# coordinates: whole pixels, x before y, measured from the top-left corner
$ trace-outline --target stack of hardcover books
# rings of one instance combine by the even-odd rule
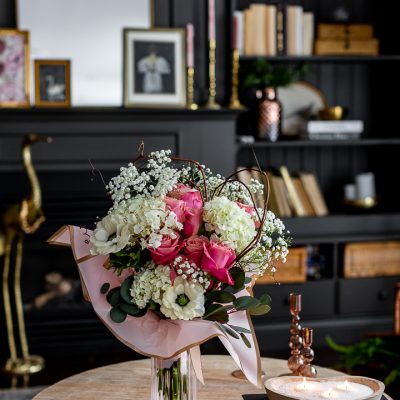
[[[306,133],[308,139],[313,140],[331,140],[342,139],[346,140],[351,139],[359,139],[364,130],[364,125],[363,121],[359,120],[347,120],[331,121],[313,120],[307,122]]]

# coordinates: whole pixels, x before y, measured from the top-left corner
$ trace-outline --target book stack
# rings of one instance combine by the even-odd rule
[[[335,24],[319,23],[317,29],[317,39],[315,43],[315,55],[379,55],[379,41],[374,37],[373,26],[370,24]]]
[[[287,167],[281,166],[278,173],[274,174],[270,171],[266,171],[270,186],[268,209],[272,211],[276,215],[280,217],[285,217],[324,216],[328,215],[328,209],[315,175],[311,173],[304,172],[300,172],[294,176],[290,175]],[[250,171],[242,169],[245,167],[238,167],[238,171],[243,170],[238,173],[238,179],[247,185],[251,183],[252,178],[264,183],[264,194],[255,198],[256,205],[261,208],[263,207],[268,191],[267,185],[260,173],[254,170]]]
[[[359,139],[364,129],[364,125],[363,121],[359,120],[350,120],[328,121],[321,121],[313,120],[307,122],[307,135],[308,139],[313,140],[337,140]]]
[[[242,11],[235,11],[238,20],[239,50],[239,54],[247,56],[265,56],[288,55],[298,56],[305,55],[312,55],[314,43],[314,14],[309,12],[304,12],[302,6],[278,4],[276,5],[270,4],[251,4],[250,7]]]

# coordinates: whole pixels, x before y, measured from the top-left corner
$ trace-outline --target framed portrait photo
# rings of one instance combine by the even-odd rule
[[[29,67],[30,63],[29,56],[29,32],[12,29],[0,29],[0,107],[29,107]]]
[[[124,106],[129,107],[183,107],[186,103],[186,70],[184,30],[178,29],[164,29],[124,29]]]
[[[69,107],[71,103],[70,76],[70,60],[35,60],[35,105],[38,107]]]

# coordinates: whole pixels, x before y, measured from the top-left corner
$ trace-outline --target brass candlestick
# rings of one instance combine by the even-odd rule
[[[233,49],[232,56],[232,79],[231,96],[229,106],[230,109],[242,109],[244,108],[240,102],[238,94],[239,78],[239,65],[240,59],[239,50],[237,49]]]
[[[297,371],[299,375],[306,377],[314,378],[317,376],[317,372],[316,367],[310,364],[314,358],[314,352],[311,346],[313,342],[313,329],[309,328],[302,328],[302,336],[303,348],[301,351],[301,355],[303,359],[304,364],[299,367]]]
[[[216,101],[216,55],[215,57],[216,49],[216,41],[216,39],[209,40],[209,93],[208,100],[205,107],[212,109],[220,109],[220,105]]]
[[[192,110],[196,110],[198,109],[198,105],[194,102],[194,67],[188,67],[187,70],[187,108],[191,109]]]
[[[304,364],[304,361],[302,356],[300,350],[302,346],[301,327],[299,323],[300,318],[299,314],[301,311],[301,294],[291,293],[289,298],[290,304],[290,312],[292,316],[292,319],[290,331],[291,336],[290,337],[289,346],[291,350],[291,356],[288,361],[288,366],[292,373],[296,375],[298,374],[297,371],[300,366]]]

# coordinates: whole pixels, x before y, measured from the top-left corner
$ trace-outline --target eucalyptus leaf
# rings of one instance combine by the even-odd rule
[[[219,303],[232,303],[236,298],[233,294],[226,291],[212,291],[208,293],[207,292],[206,299],[209,301],[211,301]]]
[[[269,307],[272,303],[272,300],[269,294],[265,293],[259,298],[260,303],[265,305],[269,305]]]
[[[212,304],[206,311],[204,317],[203,315],[203,319],[210,319],[210,317],[217,313],[221,313],[226,312],[232,309],[234,307],[230,305],[226,306],[219,304]]]
[[[250,333],[250,334],[252,333],[251,330],[238,326],[229,324],[229,326],[237,332],[246,333]]]
[[[132,304],[127,304],[123,303],[119,305],[119,308],[123,311],[132,316],[135,316],[140,314],[140,310],[136,305]]]
[[[110,283],[107,282],[105,283],[101,286],[100,291],[102,294],[106,294],[108,291],[110,287]]]
[[[265,305],[263,304],[249,310],[250,314],[250,315],[257,316],[266,314],[270,311],[271,307],[269,305]]]
[[[251,344],[247,337],[246,337],[244,333],[240,333],[240,336],[243,341],[248,348],[251,348]]]
[[[244,296],[236,299],[233,303],[236,309],[239,310],[248,310],[259,306],[261,302],[257,299],[253,297],[249,296]]]
[[[132,302],[132,298],[130,292],[130,290],[132,286],[134,278],[133,276],[130,276],[122,283],[120,291],[120,294],[122,298],[125,302],[129,304]]]
[[[115,307],[113,307],[110,311],[110,316],[113,322],[120,323],[124,322],[127,316],[127,313],[122,310],[117,306]]]
[[[231,276],[235,283],[233,285],[236,290],[239,290],[243,288],[244,287],[245,279],[245,275],[244,271],[240,268],[238,267],[234,267],[229,271]]]
[[[120,287],[117,287],[110,290],[107,295],[107,300],[110,305],[114,307],[118,305],[119,304],[121,299],[120,292]]]
[[[236,339],[240,339],[240,337],[238,333],[237,333],[227,325],[218,324],[218,325],[224,333],[225,333],[231,336]]]

